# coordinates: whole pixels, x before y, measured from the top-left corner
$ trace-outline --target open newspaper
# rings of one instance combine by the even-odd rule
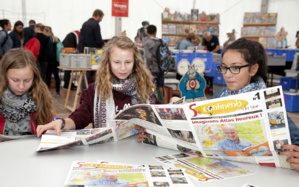
[[[208,157],[261,164],[279,167],[290,168],[290,164],[286,161],[286,157],[278,154],[284,144],[291,144],[286,112],[281,86],[262,90],[215,99],[178,105],[135,105],[123,111],[116,116],[115,120],[123,121],[126,120],[139,125],[147,129],[148,136],[145,142],[150,144]]]
[[[157,186],[180,187],[191,187],[194,186],[186,174],[184,169],[173,168],[167,168],[160,165],[132,165],[103,161],[91,162],[87,162],[73,161],[71,168],[65,181],[65,185],[71,185],[91,187],[92,186],[127,186],[134,187]]]
[[[118,121],[113,128],[97,128],[93,129],[75,130],[69,130],[61,131],[61,135],[57,136],[55,130],[51,130],[47,131],[44,135],[42,135],[40,144],[37,150],[39,152],[49,151],[51,150],[64,149],[76,146],[85,145],[104,143],[112,141],[117,141],[124,138],[131,136],[139,132],[135,129],[135,125],[128,121],[124,122],[125,121]]]
[[[59,136],[56,135],[56,131],[52,130],[47,131],[44,135],[42,135],[40,144],[37,150],[39,152],[41,152],[53,150],[64,149],[76,146],[85,145],[97,144],[102,143],[113,141],[117,141],[133,135],[138,133],[138,129],[135,129],[136,124],[126,120],[124,121],[111,121],[110,128],[83,129],[85,130],[65,130],[61,131],[61,135]],[[184,102],[184,98],[183,98],[175,102],[175,104],[180,104]],[[0,139],[1,141],[1,136]]]

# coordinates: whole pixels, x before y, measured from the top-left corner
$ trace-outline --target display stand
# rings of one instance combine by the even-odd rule
[[[244,18],[243,27],[241,30],[241,36],[242,38],[246,38],[251,40],[260,42],[264,47],[265,48],[275,48],[276,44],[275,38],[276,30],[276,26],[277,14],[275,13],[261,13],[258,12],[254,13],[245,13]]]
[[[162,19],[162,38],[164,42],[168,44],[169,47],[176,47],[178,43],[179,42],[184,39],[185,39],[188,33],[194,32],[197,36],[202,37],[202,34],[206,31],[212,32],[211,33],[211,34],[219,36],[219,22],[217,21],[177,21],[163,20],[163,16]]]
[[[88,81],[86,76],[86,72],[89,71],[97,71],[94,69],[84,69],[66,68],[58,66],[57,68],[66,71],[71,71],[71,75],[70,80],[73,80],[73,77],[75,73],[76,80],[78,84],[76,92],[74,101],[72,106],[69,106],[68,103],[71,89],[72,81],[69,81],[69,83],[66,97],[65,104],[65,108],[66,108],[72,111],[72,112],[76,110],[78,103],[79,98],[82,91],[81,90],[81,85],[83,77],[84,79],[84,83],[87,89],[88,87]],[[79,72],[79,78],[78,76],[77,72],[78,74]]]

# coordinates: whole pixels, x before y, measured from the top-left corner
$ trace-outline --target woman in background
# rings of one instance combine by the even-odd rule
[[[20,21],[16,21],[18,22],[15,22],[14,26],[13,31],[9,33],[9,35],[11,38],[13,42],[13,47],[11,48],[16,48],[23,47],[24,45],[24,33],[23,28],[24,26],[22,22]]]
[[[50,37],[46,50],[47,50],[47,59],[48,65],[47,69],[46,82],[49,88],[50,88],[51,82],[52,73],[54,74],[56,89],[56,96],[60,96],[60,84],[59,71],[57,67],[58,65],[59,67],[59,63],[57,60],[57,43],[59,39],[53,34],[51,27],[47,26],[46,25],[43,32],[46,36]]]

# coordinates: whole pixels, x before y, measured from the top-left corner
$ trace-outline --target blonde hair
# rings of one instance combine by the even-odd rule
[[[39,23],[34,26],[38,28],[43,32],[45,28],[45,27],[46,26],[41,23]]]
[[[34,73],[34,77],[32,85],[29,91],[29,95],[37,106],[37,110],[33,116],[34,121],[38,124],[45,124],[49,122],[53,118],[54,114],[52,104],[52,97],[50,93],[46,84],[42,80],[36,63],[33,55],[30,51],[19,48],[14,48],[5,53],[1,61],[0,76],[0,98],[2,97],[4,90],[8,87],[7,74],[8,69],[20,69],[29,66]]]
[[[47,31],[47,37],[48,35],[53,43],[54,43],[58,42],[58,38],[55,36],[54,35],[50,26],[45,26],[45,31]]]
[[[135,75],[135,79],[137,86],[137,93],[141,99],[145,101],[149,98],[149,94],[155,89],[155,85],[153,83],[153,78],[149,70],[147,69],[139,51],[136,45],[132,40],[125,36],[115,36],[105,44],[101,58],[100,62],[100,67],[97,71],[97,78],[96,82],[98,87],[98,92],[104,100],[108,99],[112,93],[112,85],[114,76],[111,70],[110,59],[111,52],[114,47],[117,47],[124,50],[129,50],[133,52],[134,56],[134,63],[133,72]]]

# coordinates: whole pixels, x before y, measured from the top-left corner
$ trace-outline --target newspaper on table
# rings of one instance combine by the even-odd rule
[[[126,120],[139,125],[147,129],[147,139],[143,142],[155,145],[184,152],[201,154],[202,156],[236,161],[247,162],[279,167],[290,168],[290,164],[286,160],[287,156],[282,156],[278,154],[284,144],[291,144],[287,118],[282,90],[280,86],[260,90],[216,99],[177,105],[135,105],[123,111],[116,116],[115,120],[125,121]]]
[[[11,140],[20,139],[31,137],[35,136],[33,135],[16,135],[12,136],[10,135],[6,135],[0,134],[0,142],[7,141]]]
[[[49,130],[41,137],[41,141],[37,151],[41,152],[60,149],[64,149],[76,146],[85,145],[104,143],[112,141],[117,141],[124,138],[131,136],[139,132],[135,129],[135,125],[130,122],[118,121],[114,127],[108,128],[82,129],[84,130],[69,130],[61,131],[60,136],[57,136],[55,130]]]
[[[181,187],[190,187],[194,186],[184,171],[184,169],[173,168],[167,168],[160,165],[132,165],[103,161],[91,162],[87,162],[73,161],[71,168],[65,181],[65,185],[69,185],[84,186],[88,187],[93,186],[133,186],[137,187],[152,186],[158,186]]]
[[[160,162],[169,167],[176,168],[181,168],[185,169],[186,174],[193,179],[202,183],[213,181],[218,181],[223,179],[227,179],[237,177],[253,174],[251,171],[242,168],[236,165],[223,160],[219,159],[212,158],[199,156],[194,154],[178,153],[179,154],[166,155],[155,157],[153,158]]]

